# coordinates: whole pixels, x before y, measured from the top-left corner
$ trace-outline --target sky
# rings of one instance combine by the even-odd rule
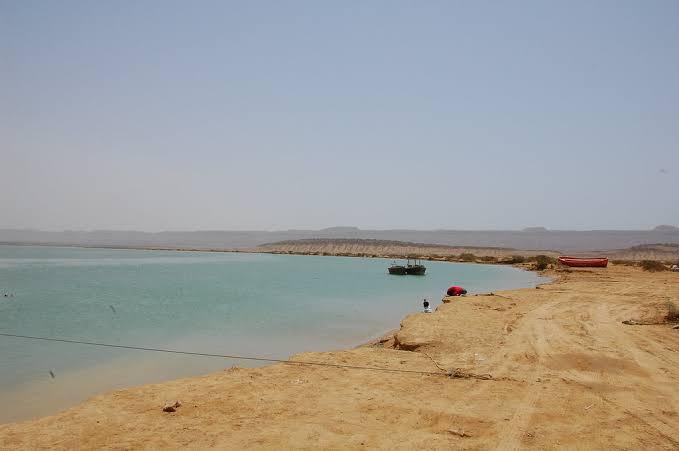
[[[520,229],[529,225],[558,229],[645,229],[660,224],[679,224],[679,1],[664,1],[348,1],[62,1],[0,0],[0,227],[52,230],[255,230],[314,229],[340,225],[374,229]]]

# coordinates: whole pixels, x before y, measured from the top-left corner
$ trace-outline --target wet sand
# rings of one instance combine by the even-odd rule
[[[668,301],[679,301],[679,273],[648,273],[632,267],[612,266],[606,269],[551,272],[556,281],[536,289],[522,289],[454,299],[431,314],[416,313],[403,319],[400,330],[380,343],[339,352],[298,354],[292,359],[352,366],[366,366],[428,373],[394,372],[334,367],[281,364],[251,369],[232,368],[210,375],[127,389],[98,396],[64,412],[37,420],[0,426],[0,449],[17,449],[226,448],[435,449],[465,448],[482,449],[552,449],[562,447],[581,449],[676,449],[679,445],[679,331],[663,321]],[[166,402],[178,399],[183,403],[173,414],[161,411]],[[621,321],[630,319],[652,325],[624,325]]]

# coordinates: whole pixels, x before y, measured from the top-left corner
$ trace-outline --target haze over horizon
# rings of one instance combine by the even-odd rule
[[[679,3],[667,0],[642,3],[629,1],[498,4],[471,2],[257,2],[84,2],[0,2],[0,229],[71,230],[314,230],[345,224],[368,229],[518,230],[536,225],[555,230],[647,230],[662,224],[679,225],[679,26]]]
[[[309,228],[268,229],[264,228],[258,229],[170,229],[150,230],[128,229],[90,229],[84,228],[62,229],[46,229],[2,227],[0,231],[28,231],[58,233],[65,233],[76,232],[80,233],[101,232],[116,232],[145,233],[154,234],[167,232],[172,233],[179,233],[242,232],[314,232],[318,231],[323,232],[330,231],[349,232],[353,230],[358,231],[396,231],[400,230],[417,232],[418,231],[427,232],[448,231],[471,232],[530,232],[534,233],[545,232],[570,232],[625,231],[661,231],[672,232],[679,231],[679,227],[667,224],[662,224],[657,226],[646,229],[620,228],[616,229],[589,229],[585,228],[579,229],[550,229],[540,226],[530,226],[517,229],[453,229],[447,228],[427,229],[405,228],[365,228],[350,226],[334,226],[318,228]]]

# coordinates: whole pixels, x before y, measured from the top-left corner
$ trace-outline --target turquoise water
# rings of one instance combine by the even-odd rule
[[[388,260],[378,259],[226,253],[93,249],[35,246],[0,246],[0,332],[212,353],[284,358],[296,352],[337,349],[357,345],[396,327],[406,314],[418,311],[425,296],[436,308],[447,286],[461,284],[471,293],[531,286],[545,281],[536,274],[500,266],[427,262],[426,277],[387,275]],[[0,405],[15,405],[17,409],[1,409],[0,422],[53,413],[94,394],[120,387],[206,373],[236,364],[246,366],[248,362],[34,341],[0,337]]]

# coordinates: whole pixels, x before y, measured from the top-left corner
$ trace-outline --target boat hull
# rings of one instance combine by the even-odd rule
[[[396,275],[406,275],[407,271],[405,267],[401,266],[392,266],[388,268],[388,270],[389,274]]]
[[[410,266],[406,268],[406,273],[409,275],[424,275],[426,270],[426,267],[419,265],[415,265],[417,266]]]
[[[608,262],[608,258],[582,258],[576,257],[562,256],[557,259],[562,264],[571,267],[607,267]]]

